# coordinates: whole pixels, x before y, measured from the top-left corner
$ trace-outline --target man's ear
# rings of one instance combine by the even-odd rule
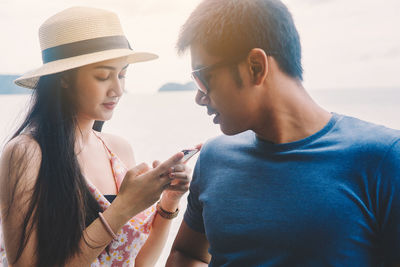
[[[248,57],[248,61],[250,69],[250,73],[252,80],[255,85],[259,85],[263,83],[268,73],[268,63],[267,56],[264,50],[263,50],[259,48],[253,48],[249,53]]]

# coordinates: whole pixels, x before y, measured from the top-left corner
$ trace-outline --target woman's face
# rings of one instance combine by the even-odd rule
[[[76,92],[77,108],[77,112],[78,118],[92,120],[101,120],[103,121],[111,119],[114,109],[117,105],[123,93],[125,84],[125,77],[128,65],[125,58],[118,58],[84,66],[77,69],[73,85]]]

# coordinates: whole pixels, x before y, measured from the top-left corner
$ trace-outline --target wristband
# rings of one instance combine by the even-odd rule
[[[157,212],[160,216],[166,219],[171,219],[176,218],[179,212],[179,208],[177,208],[175,212],[171,212],[164,210],[161,206],[160,201],[159,201],[156,206]]]
[[[101,221],[103,225],[107,231],[112,237],[115,241],[116,240],[118,239],[116,234],[115,234],[106,220],[101,212],[98,213],[98,214]]]

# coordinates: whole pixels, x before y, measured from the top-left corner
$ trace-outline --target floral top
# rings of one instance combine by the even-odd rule
[[[91,265],[91,267],[106,266],[120,267],[130,266],[134,266],[134,261],[139,251],[147,239],[156,213],[156,207],[154,205],[140,213],[127,222],[117,233],[118,240],[113,240],[109,246],[109,253],[107,253],[105,249]],[[127,169],[121,160],[111,151],[100,137],[96,133],[96,135],[102,142],[110,157],[110,163],[118,192],[123,179],[127,173]],[[105,211],[111,204],[95,186],[88,182],[88,185],[90,190],[100,205]]]
[[[135,216],[130,220],[116,233],[118,238],[117,240],[113,240],[109,245],[109,254],[105,249],[91,265],[91,267],[106,266],[119,267],[134,266],[135,258],[147,239],[156,213],[155,205],[151,206],[151,207]],[[120,159],[112,152],[108,148],[99,136],[97,137],[102,141],[110,156],[110,163],[113,171],[118,193],[119,187],[127,171],[127,169]],[[100,205],[105,211],[111,204],[97,188],[88,181],[88,187]],[[2,228],[0,227],[0,266],[6,267],[8,266],[4,246]],[[1,227],[1,217],[0,219],[0,225]]]

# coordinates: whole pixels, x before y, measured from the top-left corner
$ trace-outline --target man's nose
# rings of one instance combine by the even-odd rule
[[[195,101],[198,105],[202,106],[206,106],[209,102],[209,97],[205,94],[199,90],[198,90],[195,97]]]

